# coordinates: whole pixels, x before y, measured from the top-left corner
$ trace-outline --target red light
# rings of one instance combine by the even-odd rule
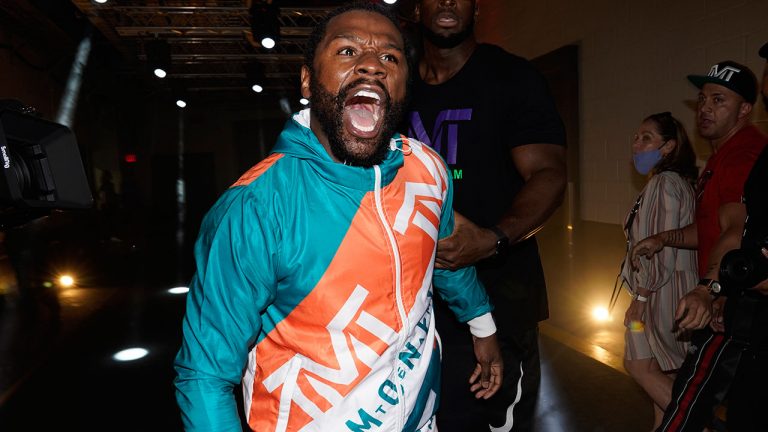
[[[135,154],[129,153],[124,156],[124,159],[126,163],[135,163],[137,160],[137,158]]]

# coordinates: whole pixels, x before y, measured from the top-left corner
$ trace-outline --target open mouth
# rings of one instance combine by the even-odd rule
[[[382,110],[381,103],[383,98],[380,91],[373,89],[361,89],[356,91],[345,101],[344,110],[344,123],[347,129],[352,135],[364,138],[369,138],[375,136],[380,128],[382,117]]]

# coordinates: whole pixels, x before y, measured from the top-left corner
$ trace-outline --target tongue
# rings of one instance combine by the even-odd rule
[[[373,131],[376,125],[376,120],[372,112],[359,105],[354,105],[346,108],[345,110],[345,114],[352,128],[359,132],[365,133]]]

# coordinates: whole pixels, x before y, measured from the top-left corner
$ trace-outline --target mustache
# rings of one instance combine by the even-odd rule
[[[366,78],[360,78],[345,86],[339,93],[339,99],[343,101],[347,96],[351,89],[360,85],[370,85],[378,87],[383,91],[386,100],[382,101],[388,104],[391,100],[391,96],[385,86],[379,81]]]

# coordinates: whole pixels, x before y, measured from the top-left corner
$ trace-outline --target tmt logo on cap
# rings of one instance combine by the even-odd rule
[[[698,88],[701,89],[705,84],[709,83],[719,85],[728,88],[743,97],[745,101],[751,104],[755,103],[757,95],[757,80],[754,74],[748,67],[732,61],[722,61],[712,66],[707,75],[688,75],[688,80]]]
[[[717,78],[729,82],[732,77],[734,73],[738,73],[742,70],[731,66],[725,66],[721,69],[719,69],[720,65],[715,63],[710,70],[707,76]]]

